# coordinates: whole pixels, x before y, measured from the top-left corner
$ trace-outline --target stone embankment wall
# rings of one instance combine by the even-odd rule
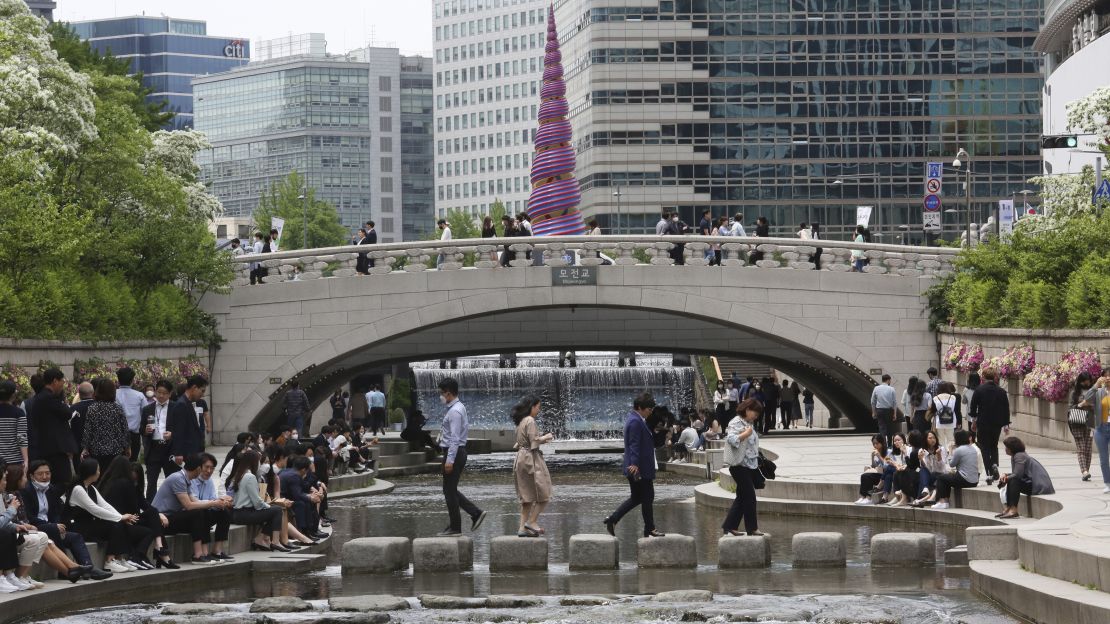
[[[981,343],[986,357],[1000,355],[1007,349],[1025,342],[1034,346],[1036,361],[1040,363],[1057,363],[1062,354],[1073,349],[1093,349],[1097,351],[1104,366],[1110,365],[1110,330],[1052,330],[942,328],[938,333],[941,354],[958,341],[972,345]],[[1001,382],[1009,391],[1013,424],[1011,429],[1031,445],[1067,450],[1075,447],[1067,424],[1067,413],[1069,406],[1066,402],[1055,403],[1036,398],[1021,396],[1021,379],[1008,379]],[[956,382],[962,390],[968,374],[953,370],[942,370],[942,378]]]
[[[95,343],[49,340],[23,340],[0,338],[0,364],[11,364],[22,367],[29,373],[34,372],[42,361],[51,361],[58,365],[70,380],[73,375],[74,360],[86,360],[97,358],[107,361],[156,358],[160,359],[177,360],[195,356],[210,366],[209,351],[207,345],[176,341],[110,341]]]

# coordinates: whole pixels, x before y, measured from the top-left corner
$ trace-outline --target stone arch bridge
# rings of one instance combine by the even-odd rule
[[[488,239],[406,243],[287,252],[236,259],[239,276],[229,295],[206,295],[201,305],[216,317],[225,340],[215,358],[211,393],[219,440],[228,440],[241,430],[267,428],[281,417],[281,398],[291,380],[297,379],[316,407],[335,389],[369,368],[391,364],[478,354],[577,349],[637,350],[733,356],[769,364],[814,390],[824,403],[863,430],[870,427],[868,400],[880,371],[891,373],[898,383],[938,362],[938,342],[928,323],[924,292],[936,278],[950,270],[955,250],[822,241],[819,271],[811,260],[817,249],[793,239],[628,236]],[[248,262],[262,258],[271,271],[266,284],[248,285]],[[355,275],[356,250],[369,249],[376,266],[366,275]],[[718,266],[706,266],[705,249],[722,241],[726,259]],[[861,249],[871,262],[862,273],[850,272],[851,250]],[[507,244],[517,255],[509,267],[497,266],[496,256]],[[672,249],[679,245],[684,264],[675,266]],[[754,265],[742,260],[756,251],[763,255]]]

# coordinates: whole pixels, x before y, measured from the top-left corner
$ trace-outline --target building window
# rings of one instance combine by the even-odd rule
[[[380,160],[380,168],[381,172],[386,173],[392,173],[392,165],[393,159],[390,157],[382,157]]]
[[[382,225],[383,231],[394,231],[394,218],[382,218]]]
[[[393,198],[389,197],[382,197],[380,200],[381,208],[382,213],[393,213],[394,209]]]
[[[379,121],[379,130],[383,132],[392,132],[392,118],[387,116],[382,116]]]
[[[391,91],[391,77],[387,76],[379,76],[379,90],[385,92]]]
[[[379,108],[381,112],[391,112],[392,108],[391,101],[392,103],[392,98],[387,96],[379,97]]]
[[[381,182],[381,192],[386,193],[393,193],[393,181],[392,177],[382,177]]]
[[[227,238],[227,225],[218,225],[216,234],[218,238]]]
[[[379,137],[380,147],[381,152],[393,152],[392,143],[392,138],[383,136],[384,137]],[[439,146],[442,148],[442,145]]]

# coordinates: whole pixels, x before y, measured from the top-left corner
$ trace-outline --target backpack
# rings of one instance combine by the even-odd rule
[[[938,423],[944,425],[951,425],[954,421],[954,413],[952,405],[949,401],[942,401],[939,408],[936,412],[936,418]]]

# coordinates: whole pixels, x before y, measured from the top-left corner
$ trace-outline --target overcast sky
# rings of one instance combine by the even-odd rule
[[[432,0],[146,0],[58,0],[55,16],[58,20],[73,21],[145,14],[207,21],[209,35],[246,37],[252,40],[270,39],[292,34],[322,31],[326,35],[329,52],[342,53],[374,41],[375,45],[399,47],[403,53],[422,53],[430,56],[433,50]]]

